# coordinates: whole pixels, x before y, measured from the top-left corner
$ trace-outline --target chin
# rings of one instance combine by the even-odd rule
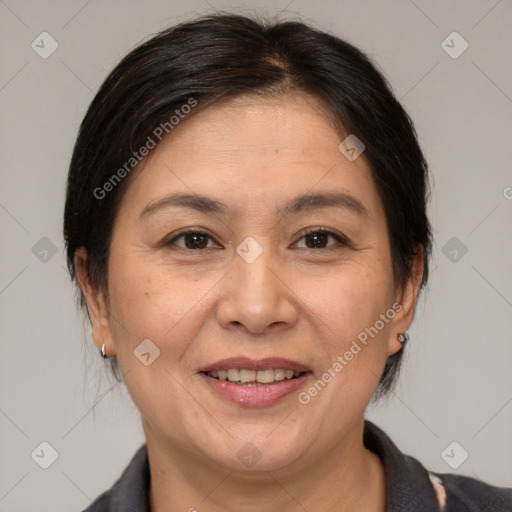
[[[210,453],[209,456],[217,460],[219,464],[226,467],[229,471],[252,474],[259,472],[277,471],[290,466],[296,462],[297,458],[297,454],[294,448],[297,444],[288,439],[288,443],[284,444],[282,439],[276,439],[271,442],[263,436],[259,439],[256,435],[249,440],[244,435],[244,440],[237,440],[221,453]]]

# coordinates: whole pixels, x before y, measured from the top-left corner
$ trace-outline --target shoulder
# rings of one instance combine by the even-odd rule
[[[387,494],[386,511],[394,512],[512,512],[512,488],[497,487],[471,477],[447,473],[437,473],[427,470],[417,459],[401,452],[387,434],[373,423],[366,419],[364,433],[364,443],[367,448],[379,456],[383,464],[386,477],[386,490]]]
[[[111,508],[111,498],[112,490],[106,491],[98,497],[85,509],[81,512],[110,512]]]
[[[135,454],[126,468],[120,477],[111,488],[103,493],[94,500],[83,512],[147,512],[149,509],[149,497],[150,471],[147,450],[147,446],[143,445]]]
[[[456,512],[460,511],[469,512],[508,512],[512,511],[512,488],[497,487],[471,477],[453,474],[449,474],[429,473],[435,490],[437,494],[440,504],[445,506],[441,510],[448,512]]]

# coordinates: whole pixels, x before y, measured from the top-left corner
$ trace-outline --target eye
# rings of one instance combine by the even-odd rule
[[[212,248],[214,246],[208,245],[211,240],[213,243],[213,239],[211,236],[204,232],[192,229],[187,229],[187,230],[176,235],[171,239],[165,243],[166,246],[175,245],[182,248],[186,249],[195,250]],[[177,243],[177,241],[183,239],[183,243]]]
[[[320,228],[314,228],[304,233],[300,240],[304,240],[306,246],[303,248],[310,249],[322,249],[329,248],[338,243],[342,245],[348,245],[347,240],[342,236],[327,230]],[[297,242],[297,246],[299,246],[300,242],[301,241]],[[332,243],[333,239],[335,243]],[[331,243],[329,243],[330,239]]]
[[[349,245],[347,239],[341,235],[322,228],[315,228],[306,231],[295,245],[299,248],[312,249],[328,249],[337,244],[345,246]],[[170,246],[174,245],[184,249],[193,250],[197,250],[220,247],[208,233],[200,231],[195,228],[188,228],[188,229],[176,235],[163,245]]]

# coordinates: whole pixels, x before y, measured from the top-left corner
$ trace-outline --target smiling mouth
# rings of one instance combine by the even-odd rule
[[[308,372],[299,372],[291,370],[277,369],[254,370],[242,369],[227,369],[225,370],[212,371],[202,372],[207,376],[220,381],[228,381],[232,383],[240,385],[253,386],[274,384],[274,383],[296,379],[303,374]]]

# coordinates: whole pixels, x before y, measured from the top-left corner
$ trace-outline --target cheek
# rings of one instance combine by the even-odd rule
[[[111,300],[112,319],[111,324],[116,353],[121,371],[130,394],[143,416],[155,419],[162,415],[161,421],[169,422],[168,410],[160,411],[161,405],[173,402],[171,408],[186,407],[188,396],[180,382],[190,366],[186,361],[187,355],[204,322],[205,292],[202,283],[168,276],[169,271],[149,264],[142,259],[125,257],[109,274],[109,288]],[[184,374],[176,375],[176,367]],[[145,364],[143,354],[149,354]]]
[[[326,356],[323,362],[323,375],[317,375],[323,382],[308,392],[309,398],[322,395],[322,398],[314,399],[317,406],[348,409],[365,405],[372,395],[378,383],[387,355],[387,343],[390,335],[391,321],[394,316],[393,303],[393,281],[389,271],[384,272],[379,262],[374,265],[354,265],[340,270],[322,282],[322,286],[316,289],[312,287],[306,295],[312,318],[316,318],[315,322],[318,336],[318,344]]]
[[[124,258],[121,264],[115,266],[109,276],[109,286],[111,301],[113,335],[120,360],[123,358],[123,353],[132,352],[144,339],[151,339],[164,353],[172,352],[173,357],[178,357],[195,334],[199,325],[197,319],[204,306],[204,296],[206,291],[214,285],[215,281],[211,283],[186,280],[177,273],[171,277],[168,269],[149,264],[142,259],[135,259]]]
[[[355,337],[366,328],[374,324],[381,314],[385,313],[392,305],[393,295],[393,281],[389,269],[384,269],[378,261],[374,264],[350,262],[351,263],[332,272],[323,279],[307,284],[304,302],[312,309],[323,324],[329,328],[330,338],[339,336],[340,341]]]

